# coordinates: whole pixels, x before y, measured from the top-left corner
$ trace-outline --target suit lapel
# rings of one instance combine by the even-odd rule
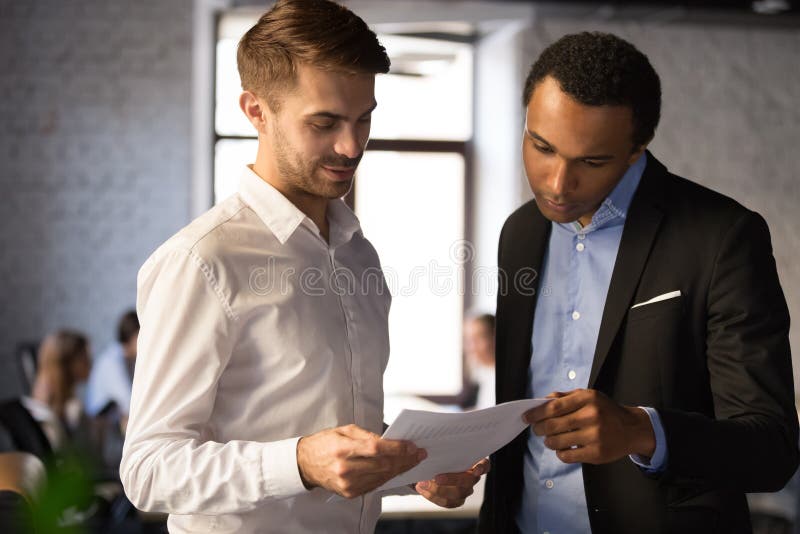
[[[653,243],[664,214],[659,205],[662,176],[667,173],[665,167],[648,152],[648,163],[636,193],[629,209],[610,283],[599,332],[588,387],[593,388],[623,320],[632,302]]]
[[[510,357],[507,372],[507,383],[512,385],[508,400],[524,398],[528,382],[528,370],[530,363],[533,320],[543,258],[548,244],[551,224],[539,211],[534,202],[530,202],[530,212],[525,214],[522,224],[512,230],[505,240],[509,247],[503,267],[507,290],[503,309],[508,310],[503,320],[509,327],[504,329],[507,337],[507,350]]]

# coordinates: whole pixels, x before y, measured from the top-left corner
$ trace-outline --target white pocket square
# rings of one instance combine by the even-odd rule
[[[630,308],[633,309],[642,306],[651,304],[681,296],[680,290],[676,290],[671,292],[666,293],[653,298],[647,301],[636,304]]]

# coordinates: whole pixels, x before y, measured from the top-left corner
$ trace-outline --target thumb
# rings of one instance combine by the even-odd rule
[[[343,435],[352,439],[362,440],[379,438],[381,437],[365,429],[361,428],[354,424],[353,424],[340,427],[337,429],[339,433]]]

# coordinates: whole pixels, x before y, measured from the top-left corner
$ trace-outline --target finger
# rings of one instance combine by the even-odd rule
[[[433,481],[425,481],[417,484],[415,488],[422,495],[427,499],[442,507],[451,508],[461,506],[469,495],[473,493],[472,487],[466,488],[447,486],[439,486]]]
[[[335,429],[341,434],[355,440],[361,440],[380,439],[380,436],[374,433],[360,427],[354,424],[343,426]]]
[[[479,477],[487,473],[491,470],[491,463],[488,458],[484,458],[475,464],[469,471],[475,475]]]
[[[523,421],[528,424],[532,424],[539,421],[544,419],[550,416],[548,411],[547,406],[550,402],[543,404],[529,410],[523,414]]]
[[[561,450],[556,452],[557,457],[563,462],[568,464],[581,463],[598,464],[603,462],[603,461],[599,454],[599,448],[595,445],[588,445],[590,446]]]
[[[376,443],[376,454],[383,456],[415,456],[420,450],[412,441],[398,440],[389,440],[380,438]]]
[[[576,411],[562,416],[554,417],[539,421],[531,426],[534,433],[539,436],[549,436],[581,429],[596,423],[597,410],[590,406],[583,406]]]
[[[341,460],[335,469],[336,475],[344,484],[359,484],[363,481],[371,478],[380,479],[376,486],[410,469],[419,463],[425,456],[425,451],[420,449],[416,455],[406,456],[350,456]]]
[[[441,485],[432,480],[417,483],[419,488],[428,493],[431,497],[435,497],[441,501],[454,502],[464,501],[474,491],[472,486],[457,486]]]
[[[354,458],[342,462],[335,468],[336,478],[336,486],[342,491],[336,491],[344,496],[349,497],[357,496],[375,489],[409,468],[404,465],[398,465],[390,459],[384,458]]]
[[[534,424],[542,420],[554,417],[558,417],[575,411],[591,400],[597,393],[593,390],[584,390],[580,389],[564,393],[560,392],[550,393],[552,400],[529,411],[525,415],[524,419],[529,424]]]
[[[374,435],[361,439],[353,439],[349,452],[349,456],[354,457],[403,457],[416,458],[420,450],[411,441],[391,440],[385,440]]]
[[[480,480],[480,476],[477,476],[468,471],[467,472],[457,473],[449,473],[436,475],[434,482],[439,486],[467,486],[472,487]]]
[[[596,442],[596,429],[592,429],[583,429],[559,434],[552,436],[547,436],[544,440],[544,445],[549,449],[558,451],[568,449],[574,447],[582,447]]]
[[[407,456],[386,456],[382,457],[383,461],[387,462],[388,468],[387,472],[391,473],[392,477],[409,470],[426,458],[427,454],[422,448],[415,455]]]
[[[367,473],[362,476],[356,478],[340,480],[338,485],[340,489],[335,492],[347,498],[357,497],[374,490],[390,480],[391,476],[372,473]]]
[[[551,401],[538,406],[528,411],[522,418],[528,423],[531,424],[536,422],[556,415],[554,409],[552,400]],[[552,392],[545,397],[546,399],[554,399],[563,397],[569,394],[569,392]]]

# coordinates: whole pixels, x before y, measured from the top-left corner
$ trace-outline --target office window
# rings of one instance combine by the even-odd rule
[[[462,386],[461,323],[463,315],[466,273],[473,251],[466,240],[465,217],[469,163],[468,145],[472,135],[472,47],[464,38],[446,39],[379,32],[379,38],[393,61],[391,73],[375,78],[378,107],[373,115],[370,143],[359,168],[352,194],[347,199],[360,219],[364,233],[378,251],[394,301],[390,317],[391,357],[384,384],[388,394],[418,394],[447,395],[457,393]],[[257,19],[224,14],[219,21],[216,51],[216,85],[214,168],[214,199],[215,203],[236,191],[241,165],[254,161],[257,144],[255,132],[238,107],[240,83],[235,60],[237,40]]]

